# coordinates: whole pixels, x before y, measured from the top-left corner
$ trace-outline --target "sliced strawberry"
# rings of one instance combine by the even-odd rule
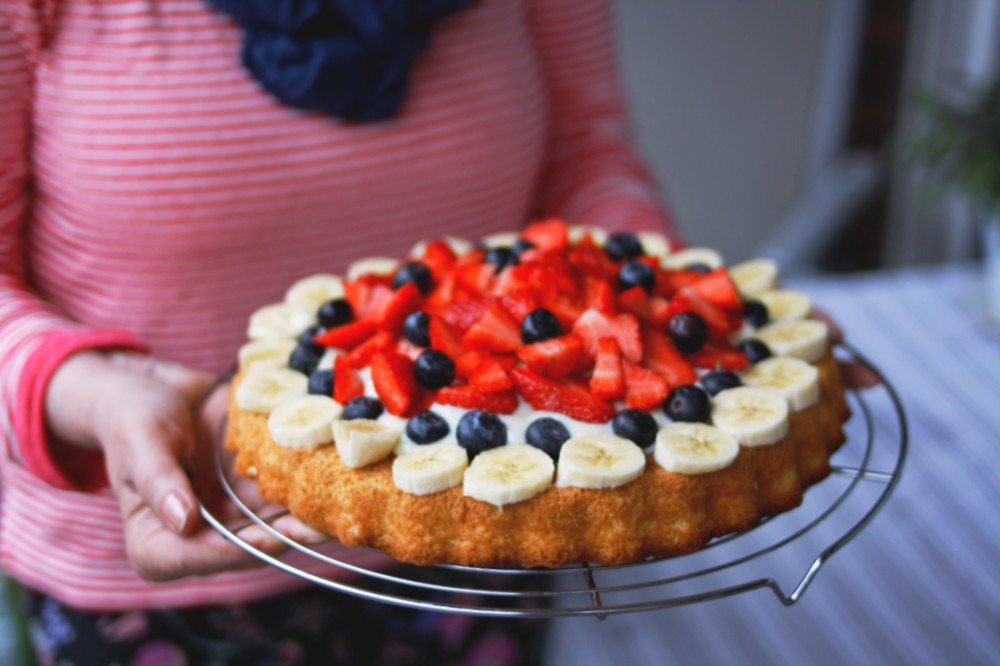
[[[474,294],[482,294],[487,292],[490,288],[494,281],[495,271],[496,267],[492,264],[481,264],[471,264],[459,266],[455,268],[456,284],[456,288]]]
[[[396,334],[401,333],[406,317],[411,313],[421,309],[423,302],[423,297],[418,286],[415,282],[408,282],[393,292],[387,301],[379,304],[379,310],[371,312],[369,318],[373,319],[380,327]]]
[[[566,379],[549,379],[525,367],[516,367],[509,373],[519,394],[525,398],[534,409],[542,411],[553,411],[564,414],[579,421],[591,423],[605,423],[615,416],[614,406],[593,396],[585,385]]]
[[[461,336],[454,331],[444,320],[436,316],[431,316],[428,326],[429,337],[431,344],[431,348],[444,352],[454,359],[465,350],[461,342]]]
[[[592,394],[601,399],[610,401],[624,398],[625,390],[620,350],[614,337],[602,338],[598,341],[598,352],[589,385]]]
[[[575,322],[585,310],[585,308],[577,305],[575,301],[568,296],[560,295],[550,295],[543,298],[541,301],[544,308],[552,312],[558,320],[563,330],[571,330]]]
[[[396,338],[392,332],[385,330],[380,330],[367,340],[348,353],[337,358],[345,358],[352,368],[360,369],[368,366],[375,354],[389,349],[394,345]]]
[[[734,372],[742,369],[747,366],[748,360],[744,352],[730,346],[708,341],[698,351],[688,355],[688,360],[696,367],[713,370],[718,369]]]
[[[708,326],[711,335],[716,339],[725,339],[730,331],[735,329],[725,311],[707,300],[689,286],[680,290],[670,301],[669,311],[671,316],[683,312],[694,312],[703,318]]]
[[[486,250],[481,248],[473,248],[468,251],[457,258],[455,267],[465,266],[475,264],[482,264],[486,255]]]
[[[727,311],[736,311],[742,309],[742,300],[728,272],[723,266],[712,271],[685,288],[695,292],[703,298],[717,307]]]
[[[615,314],[618,312],[615,291],[610,282],[606,279],[600,279],[587,276],[584,279],[584,306],[589,309],[595,309],[606,314]]]
[[[508,391],[513,389],[513,384],[503,363],[493,357],[488,357],[479,363],[469,378],[469,383],[486,392]]]
[[[452,357],[456,367],[456,376],[460,378],[469,380],[481,363],[489,356],[486,352],[474,351],[464,351]]]
[[[494,303],[486,311],[480,320],[470,328],[463,337],[462,341],[466,348],[475,350],[497,352],[515,352],[522,344],[519,326],[499,303]]]
[[[520,235],[534,244],[538,248],[549,250],[553,249],[558,250],[565,249],[568,245],[568,226],[563,219],[552,218],[531,223],[522,230]]]
[[[508,312],[519,325],[531,311],[539,308],[539,302],[533,290],[526,288],[517,288],[501,296],[499,300],[504,309]]]
[[[703,278],[705,274],[695,271],[656,268],[654,269],[655,279],[654,293],[666,298],[671,298],[681,289]]]
[[[482,410],[502,414],[512,414],[518,407],[519,403],[517,395],[513,390],[490,392],[483,391],[474,385],[444,387],[437,391],[437,400],[441,403],[465,408]]]
[[[494,301],[491,297],[480,295],[476,295],[454,300],[442,314],[444,320],[458,333],[463,334],[483,317]]]
[[[642,331],[642,341],[644,353],[643,366],[656,372],[666,380],[671,388],[697,381],[697,374],[691,364],[683,357],[670,340],[667,335],[659,331],[647,328]]]
[[[372,274],[365,274],[352,281],[344,281],[345,299],[350,303],[357,318],[364,318],[364,313],[368,312],[372,306],[373,296],[378,286],[381,299],[387,289],[391,292],[391,277]]]
[[[338,403],[345,404],[354,398],[361,397],[364,393],[365,388],[362,378],[344,354],[336,358],[334,362],[334,382],[333,397]]]
[[[626,362],[622,363],[625,386],[625,401],[626,407],[633,409],[650,410],[660,406],[668,396],[670,389],[667,380],[654,371]]]
[[[627,313],[610,316],[593,309],[588,309],[574,322],[573,331],[583,339],[585,347],[589,355],[596,358],[598,351],[598,341],[605,337],[615,337],[624,358],[633,363],[639,363],[642,358],[642,342],[640,337],[638,320],[632,315]]]
[[[417,399],[420,392],[419,387],[414,376],[413,363],[408,357],[391,351],[376,354],[373,358],[371,364],[371,376],[376,392],[389,412],[398,416],[405,416],[409,408]]]
[[[412,360],[416,360],[416,358],[426,350],[424,347],[420,347],[405,339],[400,339],[396,341],[396,352],[408,357]]]
[[[569,251],[568,260],[575,267],[579,274],[588,277],[603,280],[613,274],[613,263],[603,249],[595,243],[588,233]]]
[[[456,257],[453,251],[447,242],[441,239],[435,239],[428,242],[424,251],[424,255],[420,260],[429,268],[435,281],[438,280],[450,271],[456,263]]]
[[[583,340],[573,332],[565,335],[526,345],[517,350],[517,356],[523,363],[536,372],[548,377],[557,378],[566,376],[572,373],[580,367],[580,363],[585,354]]]
[[[665,328],[670,318],[668,302],[658,296],[651,296],[640,286],[635,286],[618,293],[616,301],[618,306],[624,311],[632,313],[642,322],[656,328]]]
[[[444,312],[449,305],[455,301],[456,287],[455,274],[452,272],[448,272],[440,278],[436,278],[432,290],[427,296],[424,309],[429,313],[436,314],[440,314]]]
[[[350,350],[361,344],[377,332],[378,328],[375,322],[368,320],[359,320],[325,330],[314,338],[314,342],[323,346]]]

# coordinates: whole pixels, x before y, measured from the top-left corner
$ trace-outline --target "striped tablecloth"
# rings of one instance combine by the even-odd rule
[[[795,605],[786,607],[766,589],[669,609],[612,616],[601,622],[591,617],[556,619],[548,664],[1000,664],[1000,328],[983,317],[978,267],[960,265],[801,280],[791,285],[805,290],[840,323],[855,346],[879,366],[899,393],[909,425],[909,451],[899,483],[886,505],[857,536],[829,558]],[[764,576],[776,578],[786,593],[793,589],[815,557],[855,519],[832,517],[769,556],[723,572],[718,584],[725,586]],[[869,401],[876,438],[898,439],[898,433],[883,425],[894,421],[891,404],[877,388]],[[832,477],[808,492],[803,508],[789,514],[789,521],[835,496],[849,479]],[[849,443],[833,462],[849,466],[855,465],[863,414],[855,413]],[[751,548],[770,539],[766,529],[737,538]],[[857,495],[878,496],[885,484],[865,483]],[[892,463],[892,451],[874,456],[871,469]],[[670,561],[657,565],[669,577],[682,563]]]

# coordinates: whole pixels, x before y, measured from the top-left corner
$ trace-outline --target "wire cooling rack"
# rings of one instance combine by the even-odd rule
[[[750,532],[716,539],[696,554],[605,567],[586,563],[554,569],[483,568],[446,565],[419,567],[403,564],[388,568],[363,564],[363,548],[339,549],[335,557],[291,539],[272,527],[273,522],[288,512],[281,510],[259,515],[232,485],[220,428],[215,441],[215,468],[226,501],[244,517],[235,525],[220,519],[220,511],[201,507],[202,517],[234,544],[272,566],[320,586],[354,596],[400,606],[478,616],[519,617],[591,616],[602,619],[610,615],[676,607],[768,588],[787,607],[797,602],[830,558],[868,526],[897,486],[908,448],[906,417],[897,393],[880,371],[856,349],[842,344],[839,354],[872,369],[882,380],[877,388],[849,391],[848,398],[855,416],[846,424],[847,441],[831,460],[832,475],[807,491],[802,506],[762,522]],[[283,555],[266,554],[243,539],[239,533],[254,524],[289,546]],[[232,373],[218,379],[205,398],[226,387]],[[805,571],[785,580],[794,571]]]

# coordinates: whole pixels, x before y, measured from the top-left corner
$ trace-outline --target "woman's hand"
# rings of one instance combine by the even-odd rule
[[[129,352],[83,352],[68,358],[53,377],[46,399],[46,416],[51,431],[62,439],[80,446],[100,449],[104,454],[109,480],[121,508],[129,560],[137,572],[150,581],[162,581],[257,565],[261,563],[201,521],[197,499],[185,467],[196,477],[212,477],[210,423],[196,423],[193,406],[209,383],[210,377],[185,367]],[[324,537],[287,515],[274,523],[274,527],[292,538],[314,544]],[[240,532],[240,536],[258,549],[273,552],[281,549],[281,543],[254,525]]]

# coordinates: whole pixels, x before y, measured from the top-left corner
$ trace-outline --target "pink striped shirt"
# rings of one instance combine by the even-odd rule
[[[518,226],[533,216],[559,215],[573,223],[618,228],[665,228],[668,221],[653,184],[630,145],[610,31],[610,11],[603,0],[483,0],[439,25],[431,47],[417,63],[403,113],[387,123],[355,124],[283,107],[271,100],[239,66],[239,28],[197,0],[12,0],[0,5],[0,417],[5,446],[0,557],[6,571],[73,606],[109,609],[246,601],[290,587],[289,575],[268,569],[158,585],[142,581],[127,565],[117,503],[86,454],[46,441],[42,409],[48,379],[62,360],[79,349],[130,346],[217,373],[233,361],[252,309],[280,298],[288,284],[309,272],[340,272],[352,259],[369,255],[403,256],[416,240],[444,233],[471,238]]]

